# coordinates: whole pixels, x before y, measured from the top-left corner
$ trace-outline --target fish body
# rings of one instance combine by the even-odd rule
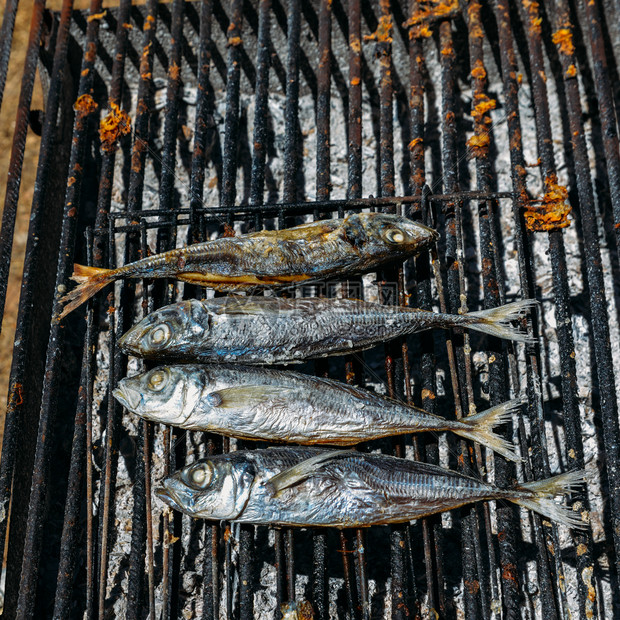
[[[574,527],[583,527],[579,514],[553,501],[553,497],[567,492],[583,481],[584,472],[573,472],[542,481],[525,484],[507,490],[435,465],[376,454],[368,454],[351,451],[328,451],[309,448],[271,448],[264,450],[240,451],[211,457],[188,466],[166,479],[156,493],[169,505],[193,517],[273,525],[355,527],[404,522],[481,500],[505,499],[537,511],[553,519]]]
[[[154,255],[112,270],[76,265],[73,279],[80,284],[62,299],[66,304],[60,316],[62,318],[106,285],[120,278],[147,278],[170,277],[223,291],[232,291],[258,287],[281,287],[322,278],[357,274],[372,270],[389,262],[403,260],[430,246],[437,238],[437,231],[400,216],[377,213],[358,213],[343,219],[322,220],[282,230],[262,231],[234,237],[224,237]]]
[[[384,305],[353,299],[250,297],[235,296],[203,300],[189,300],[166,306],[148,315],[120,338],[119,346],[127,353],[146,358],[186,361],[232,361],[250,364],[287,363],[360,351],[394,338],[434,327],[465,327],[493,335],[518,341],[528,341],[527,335],[512,327],[510,322],[521,317],[537,301],[524,300],[489,310],[459,315],[444,314],[405,307]]]
[[[460,420],[450,420],[366,390],[330,379],[293,372],[237,365],[215,364],[211,365],[184,365],[159,367],[139,375],[122,379],[113,393],[117,400],[131,411],[147,419],[193,430],[214,432],[243,439],[277,441],[304,444],[352,445],[363,441],[394,435],[424,431],[450,431],[483,444],[511,460],[520,460],[513,446],[492,431],[496,426],[507,421],[521,404],[517,399]]]

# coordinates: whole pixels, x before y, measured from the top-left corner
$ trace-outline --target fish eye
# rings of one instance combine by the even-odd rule
[[[397,228],[389,228],[385,233],[385,237],[389,242],[394,243],[403,243],[405,240],[405,233]]]
[[[168,373],[164,370],[160,369],[156,369],[149,374],[148,381],[148,386],[151,390],[155,391],[159,391],[163,389],[167,383],[168,377]]]
[[[208,461],[203,463],[199,463],[195,465],[188,471],[186,473],[184,477],[186,478],[185,482],[190,486],[200,489],[206,488],[211,482],[213,475],[213,467]]]
[[[147,337],[150,345],[154,347],[162,347],[169,343],[172,333],[170,326],[166,323],[161,323],[150,330]]]

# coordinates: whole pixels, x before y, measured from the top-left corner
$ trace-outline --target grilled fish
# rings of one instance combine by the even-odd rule
[[[232,361],[250,364],[285,363],[361,351],[381,342],[430,328],[460,326],[516,341],[529,341],[528,335],[510,326],[511,321],[519,318],[537,301],[527,299],[488,310],[460,315],[444,314],[404,307],[389,306],[352,299],[249,297],[232,296],[201,301],[189,300],[166,306],[150,314],[124,334],[118,342],[124,352],[146,358],[186,361]]]
[[[271,448],[264,450],[240,451],[211,457],[188,466],[165,479],[157,494],[169,505],[193,517],[275,525],[355,527],[404,522],[481,500],[502,499],[510,501],[571,527],[585,527],[579,514],[553,500],[555,496],[566,494],[584,481],[585,471],[570,472],[544,480],[521,484],[510,489],[504,489],[435,465],[376,454],[368,454],[352,451],[335,451],[306,448]]]
[[[244,439],[291,442],[303,444],[328,444],[345,446],[376,438],[423,431],[451,431],[463,437],[477,441],[511,460],[520,460],[512,445],[493,432],[494,427],[507,421],[521,404],[520,400],[513,400],[461,420],[449,420],[369,391],[330,379],[311,376],[294,372],[223,364],[202,366],[194,365],[164,366],[120,381],[113,393],[116,399],[128,409],[144,418],[193,430],[214,432]]]
[[[80,284],[61,299],[65,304],[60,319],[83,303],[105,286],[121,278],[146,278],[169,277],[223,291],[231,291],[259,287],[280,287],[327,277],[346,276],[366,272],[392,261],[403,260],[430,246],[437,238],[437,231],[397,215],[374,213],[352,214],[344,219],[323,220],[277,231],[261,231],[235,237],[224,237],[148,257],[113,270],[75,265],[72,279]]]

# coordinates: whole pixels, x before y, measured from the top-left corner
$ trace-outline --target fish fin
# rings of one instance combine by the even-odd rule
[[[487,447],[501,455],[505,458],[512,461],[518,461],[522,460],[514,445],[492,431],[494,428],[509,421],[512,417],[513,412],[517,410],[524,402],[520,399],[513,399],[481,412],[467,417],[460,421],[471,426],[471,430],[452,429],[455,433],[461,436],[475,441]]]
[[[282,399],[286,394],[296,393],[300,390],[282,387],[259,385],[245,385],[237,387],[226,388],[209,393],[206,398],[208,403],[213,407],[226,408],[232,408],[245,407],[258,404]]]
[[[320,470],[322,465],[326,462],[334,459],[359,453],[354,450],[330,450],[319,454],[303,461],[275,475],[267,481],[272,487],[275,495],[288,488],[300,483]]]
[[[526,299],[482,311],[473,312],[463,315],[463,319],[467,319],[466,323],[468,328],[501,338],[519,342],[536,343],[535,339],[517,328],[513,327],[510,323],[515,320],[522,318],[529,309],[538,305],[537,300],[531,299]]]
[[[66,304],[57,319],[60,320],[89,299],[108,284],[115,280],[114,270],[74,264],[74,272],[70,279],[78,283],[78,286],[62,297],[60,302]]]
[[[554,497],[561,495],[565,495],[571,491],[578,489],[586,480],[586,473],[583,469],[562,474],[543,480],[521,484],[518,490],[525,490],[533,493],[534,497],[526,498],[518,497],[509,499],[515,503],[539,513],[544,516],[572,528],[584,529],[589,526],[583,519],[581,514],[573,510],[568,506],[555,502]]]

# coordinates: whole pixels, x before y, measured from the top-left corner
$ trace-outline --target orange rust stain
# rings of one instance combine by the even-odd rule
[[[454,56],[454,49],[451,45],[447,45],[447,46],[442,48],[440,53],[444,56]]]
[[[459,11],[459,5],[458,0],[419,0],[417,10],[414,11],[410,19],[403,23],[403,28],[411,27],[426,22],[434,21],[440,18],[449,18],[455,16]]]
[[[413,177],[413,181],[416,187],[423,187],[425,183],[425,175],[423,170],[417,170]]]
[[[391,33],[392,29],[392,19],[390,15],[382,15],[379,20],[378,26],[374,33],[364,36],[364,41],[375,41],[378,43],[391,43],[392,41]]]
[[[348,370],[346,373],[346,381],[349,383],[353,382],[355,378],[355,372],[351,371],[353,370]]]
[[[235,230],[226,222],[224,224],[224,231],[222,235],[220,236],[225,237],[234,237],[236,234]]]
[[[186,125],[182,125],[181,129],[184,137],[186,141],[190,141],[192,137],[193,133],[192,129]]]
[[[354,77],[356,78],[351,79],[351,82],[350,80],[351,85],[355,86],[360,84],[360,78],[358,77]]]
[[[496,109],[496,99],[490,99],[484,94],[480,99],[481,99],[472,110],[471,115],[475,120],[480,120],[482,116],[491,110]]]
[[[242,38],[238,36],[234,37],[230,37],[227,42],[228,46],[232,46],[232,47],[241,45],[242,43]]]
[[[436,396],[434,392],[426,388],[425,387],[422,391],[421,396],[423,400],[428,399],[433,400],[437,397]]]
[[[85,76],[88,75],[88,74],[90,70],[87,68],[85,69],[81,72],[81,76]]]
[[[476,580],[466,580],[465,579],[464,584],[468,591],[471,595],[476,595],[480,589],[480,585],[478,581]]]
[[[484,134],[472,136],[467,142],[467,146],[472,150],[473,154],[477,157],[483,155],[490,142],[490,138],[488,134]]]
[[[502,574],[502,579],[513,582],[514,584],[518,586],[517,571],[516,566],[511,563],[507,563],[503,565]]]
[[[91,63],[95,61],[97,51],[97,47],[96,43],[92,42],[90,42],[89,44],[88,42],[86,53],[85,51],[84,57],[86,61]]]
[[[145,21],[144,25],[143,30],[146,31],[151,29],[155,21],[155,17],[152,15],[148,15]]]
[[[108,10],[104,10],[103,12],[91,15],[87,17],[87,22],[90,23],[97,20],[100,20],[106,16]]]
[[[212,188],[216,187],[218,182],[218,178],[217,176],[213,176],[209,181],[208,183],[208,187],[212,189]]]
[[[349,42],[350,49],[354,52],[354,53],[359,55],[361,52],[361,46],[360,39],[354,35],[350,35]]]
[[[131,30],[135,27],[132,24],[128,23],[123,23],[123,28],[128,29],[126,30]]]
[[[72,176],[68,179],[67,186],[70,187],[76,182],[76,178],[73,176]]]
[[[94,100],[92,96],[87,94],[78,97],[73,107],[80,117],[83,117],[93,112],[98,108],[98,104]]]
[[[571,221],[567,218],[572,209],[567,202],[568,196],[567,188],[556,183],[556,179],[548,178],[545,183],[547,190],[542,199],[539,205],[531,204],[539,201],[532,201],[526,209],[524,215],[526,226],[531,232],[552,231],[569,226]]]
[[[169,69],[169,73],[170,77],[174,80],[177,80],[179,76],[180,72],[180,67],[174,62],[170,65]]]
[[[71,217],[75,217],[77,213],[77,211],[75,207],[72,207],[68,212],[68,216]]]
[[[561,28],[552,34],[552,40],[554,44],[558,46],[560,53],[567,55],[574,55],[575,49],[572,39],[572,31],[568,28]]]
[[[11,394],[11,399],[13,402],[14,406],[18,406],[22,405],[24,401],[23,398],[23,385],[20,383],[15,383],[14,390]]]
[[[410,40],[418,38],[429,38],[432,36],[432,32],[428,25],[424,24],[412,26],[409,32],[409,38]]]
[[[128,114],[115,103],[111,101],[110,106],[110,110],[104,119],[101,119],[99,133],[100,133],[101,147],[103,151],[109,153],[115,150],[118,140],[131,132],[131,120]]]
[[[477,78],[482,79],[486,77],[487,73],[484,67],[482,60],[479,59],[475,61],[475,65],[470,74],[472,78]]]
[[[482,39],[484,36],[483,30],[479,24],[476,24],[471,28],[470,32],[470,36],[471,38]]]
[[[423,143],[423,139],[419,137],[410,141],[410,143],[408,145],[409,150],[413,150],[416,146],[421,144]]]
[[[572,78],[576,76],[577,74],[577,70],[575,65],[574,64],[570,64],[566,72],[566,76]]]

